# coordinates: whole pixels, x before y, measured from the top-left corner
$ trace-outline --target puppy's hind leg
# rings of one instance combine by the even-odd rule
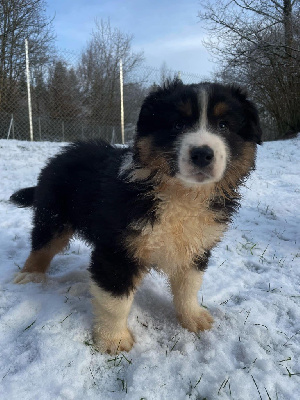
[[[34,221],[34,226],[32,232],[32,250],[21,271],[15,276],[14,283],[22,284],[30,282],[41,282],[45,280],[45,273],[49,267],[50,263],[54,256],[66,247],[73,233],[72,229],[66,225],[60,224],[58,223],[57,216],[51,217],[51,213],[41,212],[37,210]]]

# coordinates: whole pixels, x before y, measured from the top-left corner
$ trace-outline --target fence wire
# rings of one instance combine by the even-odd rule
[[[82,59],[79,55],[65,51],[62,56],[57,56],[50,62],[40,65],[30,66],[30,80],[32,111],[33,141],[73,141],[81,139],[100,138],[104,139],[111,143],[121,143],[121,107],[119,66],[108,73],[98,66],[82,65]],[[125,142],[130,141],[133,137],[140,108],[143,100],[149,91],[157,85],[161,85],[166,78],[180,77],[184,83],[195,83],[201,80],[200,74],[188,74],[164,68],[158,69],[141,65],[130,71],[124,70],[123,95]],[[30,140],[28,105],[27,82],[25,71],[23,75],[13,78],[3,80],[0,98],[0,137],[21,140]]]

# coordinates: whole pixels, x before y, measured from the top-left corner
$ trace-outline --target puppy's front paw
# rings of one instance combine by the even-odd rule
[[[213,318],[208,311],[203,308],[204,307],[199,307],[197,311],[195,311],[192,313],[183,313],[177,316],[182,326],[188,330],[192,332],[196,332],[211,329],[213,324]]]
[[[134,340],[131,332],[127,329],[119,333],[111,333],[111,334],[103,332],[99,329],[95,329],[94,332],[93,337],[95,345],[98,350],[103,353],[113,354],[117,354],[122,351],[129,352],[134,344]]]
[[[39,283],[44,282],[46,278],[44,273],[32,272],[18,272],[15,277],[14,279],[14,283],[17,284],[25,284],[30,282]]]

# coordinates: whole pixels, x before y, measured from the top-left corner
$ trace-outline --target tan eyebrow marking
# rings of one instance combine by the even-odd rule
[[[213,112],[214,116],[219,117],[223,115],[229,110],[229,105],[224,102],[218,102],[214,107]]]
[[[177,109],[181,112],[186,116],[188,117],[192,116],[192,107],[191,100],[189,100],[185,102],[182,101],[178,104]]]

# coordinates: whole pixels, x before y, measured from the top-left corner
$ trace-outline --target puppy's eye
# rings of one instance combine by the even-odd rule
[[[185,124],[182,122],[178,121],[174,123],[174,129],[175,129],[179,131],[181,131],[185,129]]]
[[[224,130],[228,129],[228,123],[225,121],[220,121],[218,125],[218,126],[220,130]]]

